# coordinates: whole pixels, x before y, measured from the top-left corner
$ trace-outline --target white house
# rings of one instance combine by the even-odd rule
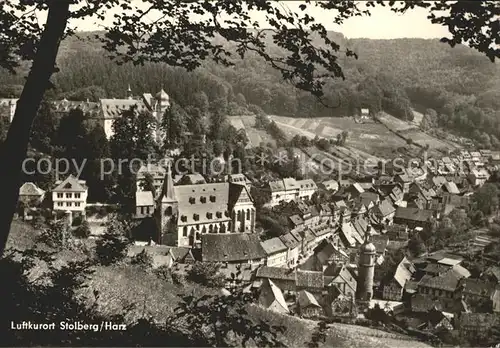
[[[484,185],[487,180],[488,180],[490,175],[489,174],[487,170],[483,169],[472,169],[469,175],[469,179],[472,185],[475,186],[480,186]]]
[[[314,193],[319,189],[316,184],[312,179],[297,180],[293,178],[284,178],[284,179],[276,181],[269,182],[269,185],[271,193],[271,197],[270,206],[278,205],[282,201],[289,202],[293,200],[310,199]]]
[[[87,202],[88,190],[85,180],[80,180],[72,175],[71,175],[62,181],[56,181],[56,185],[52,190],[53,210],[61,210],[65,211],[78,212],[84,215]]]
[[[263,242],[261,244],[267,256],[266,265],[272,267],[285,267],[287,263],[287,253],[288,249],[286,245],[281,241],[279,237],[274,238],[270,239]]]

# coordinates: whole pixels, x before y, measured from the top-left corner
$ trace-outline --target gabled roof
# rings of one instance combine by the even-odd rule
[[[264,279],[264,280],[261,286],[260,291],[259,303],[266,308],[270,307],[276,301],[287,313],[289,310],[285,300],[282,292],[280,288],[275,285],[270,279]]]
[[[259,236],[256,234],[202,234],[202,256],[203,262],[227,262],[253,260],[265,258],[266,254],[260,242]]]
[[[62,191],[63,192],[85,192],[87,191],[86,182],[83,180],[79,180],[75,177],[73,175],[69,175],[65,180],[61,181],[56,181],[56,185],[53,189],[54,192]]]
[[[376,211],[376,212],[380,213],[381,216],[384,217],[389,215],[395,213],[396,209],[392,203],[389,199],[384,199],[375,207]]]
[[[261,243],[263,248],[267,255],[272,255],[276,253],[282,252],[287,250],[287,246],[283,243],[279,237],[275,237],[267,240]]]
[[[316,299],[310,292],[303,290],[302,290],[298,292],[297,301],[299,308],[316,307],[321,308],[321,307]]]
[[[427,287],[451,292],[455,291],[458,285],[459,281],[461,277],[454,272],[450,271],[442,275],[438,276],[434,276],[434,277],[426,275],[419,281],[419,286],[423,286]]]
[[[295,282],[295,271],[292,269],[280,267],[261,266],[257,269],[256,274],[256,278],[266,278],[278,280],[286,280]]]
[[[288,233],[279,237],[280,239],[287,248],[292,249],[296,248],[301,243],[290,233]]]
[[[460,194],[460,191],[457,186],[454,182],[448,182],[448,181],[443,185],[447,192],[453,194]]]
[[[305,180],[300,180],[296,181],[296,183],[302,191],[303,190],[308,190],[317,189],[317,186],[315,182],[311,179],[303,179]]]
[[[123,112],[128,110],[133,107],[137,106],[137,112],[143,112],[149,110],[143,101],[139,100],[129,99],[100,99],[102,113],[104,119],[113,119],[121,116]]]
[[[322,289],[324,286],[323,272],[310,271],[298,270],[296,274],[296,283],[297,287],[314,288],[318,289]]]
[[[45,191],[41,189],[36,185],[32,182],[26,182],[20,187],[19,191],[19,195],[22,196],[41,196],[46,193],[45,192]]]
[[[409,262],[405,256],[398,265],[394,273],[394,279],[403,289],[405,286],[406,282],[410,280],[413,274],[409,268],[408,270],[407,263]]]
[[[431,219],[433,215],[433,211],[429,210],[425,210],[416,208],[406,207],[399,207],[396,209],[395,218],[396,218],[420,222],[427,222]]]

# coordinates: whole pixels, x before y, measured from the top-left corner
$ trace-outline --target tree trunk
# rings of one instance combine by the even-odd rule
[[[56,58],[69,16],[69,0],[50,2],[46,25],[41,37],[32,66],[21,95],[17,103],[16,111],[5,141],[0,151],[0,158],[2,165],[0,169],[0,190],[4,204],[0,210],[0,256],[3,255],[8,237],[19,194],[20,183],[22,175],[22,164],[26,157],[32,123],[37,113],[45,92],[49,86],[51,77],[55,69]]]

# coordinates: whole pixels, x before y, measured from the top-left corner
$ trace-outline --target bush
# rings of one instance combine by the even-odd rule
[[[111,219],[107,227],[106,233],[96,242],[96,254],[98,262],[106,266],[110,265],[122,260],[126,255],[127,248],[130,243],[130,241],[124,236],[128,234],[128,229],[124,222],[117,219]]]
[[[140,266],[146,268],[152,268],[153,258],[145,249],[139,253],[135,255],[131,258],[131,264]]]
[[[48,227],[43,229],[39,237],[39,241],[53,248],[59,249],[63,247],[65,243],[67,236],[67,227],[65,223],[61,221],[57,221],[59,222],[51,223]]]
[[[78,238],[87,238],[91,235],[91,231],[89,225],[87,221],[83,221],[73,232],[73,235]]]
[[[167,265],[161,265],[161,266],[155,269],[154,272],[154,273],[159,279],[164,280],[170,283],[173,283],[172,271],[171,270]]]
[[[224,286],[224,279],[223,275],[219,273],[220,265],[215,263],[203,262],[196,262],[191,269],[187,272],[187,279],[191,281],[205,286],[217,288]]]
[[[72,222],[72,226],[80,226],[82,223],[84,219],[83,218],[81,215],[79,215],[75,217]]]

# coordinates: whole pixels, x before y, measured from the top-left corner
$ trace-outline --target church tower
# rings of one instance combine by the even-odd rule
[[[169,160],[166,166],[166,173],[161,192],[160,193],[157,199],[156,206],[156,214],[158,234],[158,244],[176,245],[177,237],[178,200],[177,199],[174,187],[171,168],[171,163]]]
[[[365,235],[365,242],[361,245],[358,266],[358,274],[356,294],[356,299],[362,301],[370,301],[373,296],[373,285],[374,273],[376,254],[376,247],[370,241],[371,229],[369,225]]]

